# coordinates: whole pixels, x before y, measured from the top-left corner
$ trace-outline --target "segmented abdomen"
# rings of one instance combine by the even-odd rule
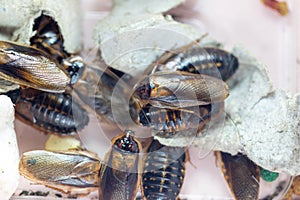
[[[214,77],[221,78],[225,81],[233,75],[237,69],[239,64],[237,58],[232,54],[221,49],[208,47],[202,48],[195,48],[189,49],[181,53],[175,55],[166,60],[164,64],[157,69],[160,70],[173,70],[184,71],[192,73],[209,75]]]
[[[212,118],[214,119],[218,117],[222,114],[224,107],[224,102],[220,102],[216,103],[203,106],[184,108],[186,109],[167,109],[154,107],[150,105],[143,107],[139,114],[139,122],[144,126],[150,127],[154,130],[157,135],[160,135],[166,138],[174,136],[174,134],[180,133],[186,136],[190,135],[194,135],[200,131]]]
[[[153,141],[149,148],[148,153],[146,157],[143,171],[142,182],[143,193],[147,200],[158,200],[168,199],[175,200],[179,194],[182,186],[185,174],[185,163],[186,157],[185,152],[185,148],[162,146],[158,141],[154,140]]]
[[[31,92],[28,93],[29,96],[26,97],[27,90],[24,90],[21,99],[17,102],[16,107],[16,111],[17,117],[26,123],[33,126],[38,129],[44,132],[49,132],[61,134],[72,134],[81,129],[86,125],[87,125],[89,120],[87,112],[78,104],[72,100],[72,96],[65,93],[59,94],[40,92],[33,96],[29,97]]]
[[[63,44],[64,40],[61,33],[60,29],[56,21],[51,17],[47,15],[41,14],[41,16],[40,16],[34,20],[33,31],[37,32],[36,33],[33,37],[30,38],[30,45],[42,50],[60,63],[62,62],[62,60],[70,56],[64,49],[64,45]]]

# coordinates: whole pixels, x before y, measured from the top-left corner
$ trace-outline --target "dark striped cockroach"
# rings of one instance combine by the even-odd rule
[[[84,69],[85,65],[80,57],[69,54],[64,48],[64,40],[59,27],[56,21],[51,17],[47,15],[42,14],[42,15],[35,19],[33,30],[36,32],[34,36],[30,38],[30,42],[31,46],[35,47],[41,50],[46,53],[54,59],[60,64],[67,70],[71,80],[70,83],[72,85],[78,81],[82,74]]]
[[[109,70],[103,70],[99,68],[86,67],[79,67],[76,69],[82,69],[78,76],[70,72],[71,83],[74,79],[73,92],[79,95],[71,96],[71,91],[66,91],[63,93],[51,93],[22,87],[21,90],[13,91],[6,93],[7,95],[11,97],[16,106],[16,114],[17,118],[43,132],[61,134],[74,134],[88,124],[89,119],[86,107],[79,104],[81,101],[93,109],[101,119],[112,119],[111,104],[111,98],[114,87],[119,78],[114,73]],[[80,62],[76,61],[74,56],[70,61],[70,66],[80,66]],[[68,58],[63,60],[63,62],[67,62]]]
[[[67,193],[71,192],[86,193],[95,190],[99,187],[99,172],[101,165],[98,157],[94,153],[84,150],[73,149],[68,151],[62,151],[54,152],[42,150],[36,150],[23,153],[19,163],[19,171],[21,175],[30,180],[36,183],[42,184],[48,187]]]
[[[234,156],[224,152],[215,152],[216,157],[219,165],[230,189],[235,199],[240,200],[253,200],[258,199],[259,190],[260,174],[260,168],[248,158],[244,155],[240,153]]]
[[[139,167],[139,153],[141,149],[141,146],[139,142],[133,135],[133,131],[125,131],[123,134],[116,137],[112,140],[112,146],[110,151],[108,152],[106,165],[101,169],[100,176],[99,199],[102,200],[134,200],[138,191],[139,181],[138,169]]]
[[[191,48],[177,54],[171,56],[166,60],[164,64],[160,64],[157,66],[157,70],[162,71],[175,71],[173,70],[189,72],[196,74],[202,74],[212,76],[217,78],[221,78],[224,82],[228,79],[234,74],[237,69],[239,64],[237,58],[232,54],[228,52],[218,48],[208,47],[194,47],[196,48]]]
[[[144,197],[148,200],[169,199],[176,200],[180,192],[184,180],[185,172],[185,163],[187,159],[185,148],[177,147],[170,147],[162,145],[156,140],[153,140],[149,147],[148,152],[144,160],[144,165],[142,175],[142,192]]]
[[[66,87],[70,83],[70,79],[67,72],[52,58],[47,54],[40,50],[33,47],[10,42],[0,41],[0,78],[22,85],[41,90],[49,92],[61,92],[65,91]]]
[[[42,50],[58,61],[60,63],[61,63],[63,59],[70,57],[69,53],[65,51],[64,46],[64,40],[59,27],[57,23],[51,16],[43,14],[42,13],[39,17],[34,20],[33,31],[35,31],[35,35],[34,36],[30,38],[30,45]]]
[[[54,133],[62,135],[69,134],[74,134],[78,131],[84,128],[88,123],[89,119],[88,114],[84,108],[78,103],[75,100],[70,94],[64,93],[49,93],[36,90],[34,89],[26,88],[19,91],[14,91],[7,93],[13,100],[15,104],[15,113],[17,118],[23,122],[34,127],[39,130],[46,133]]]
[[[150,105],[144,106],[139,114],[138,122],[144,126],[151,127],[153,131],[158,135],[165,138],[174,137],[175,135],[188,137],[189,135],[194,136],[201,131],[210,120],[218,118],[221,113],[222,115],[224,108],[224,102],[220,102],[212,104],[196,107],[190,107],[182,109],[167,109],[154,107]]]

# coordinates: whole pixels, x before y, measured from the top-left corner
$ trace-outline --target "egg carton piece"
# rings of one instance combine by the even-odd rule
[[[137,0],[121,1],[115,0],[112,12],[106,17],[98,22],[94,31],[95,48],[99,48],[103,59],[105,63],[119,70],[127,73],[133,76],[137,76],[138,74],[142,74],[147,67],[160,56],[168,50],[175,49],[200,38],[205,32],[201,33],[192,26],[174,21],[170,15],[164,16],[162,13],[167,11],[183,2],[182,0],[164,1],[163,3],[157,0],[153,1],[141,1]],[[210,37],[205,37],[199,44],[216,46],[221,45]]]
[[[4,95],[0,95],[0,103],[1,101],[0,108],[1,109],[0,116],[0,139],[1,143],[0,148],[0,195],[2,200],[8,200],[13,194],[17,188],[19,183],[19,173],[18,169],[19,159],[19,151],[17,143],[16,134],[14,130],[14,109],[13,104],[10,99],[10,98]]]
[[[10,30],[10,32],[14,31],[12,37],[5,37],[8,39],[26,44],[29,44],[29,40],[34,34],[32,29],[35,19],[41,15],[42,13],[51,16],[58,24],[64,37],[64,43],[66,51],[70,53],[76,52],[80,49],[81,45],[81,28],[80,30],[82,17],[80,7],[80,0],[67,0],[63,1],[55,0],[35,0],[29,1],[7,0],[1,0],[0,19],[0,24],[1,30]]]

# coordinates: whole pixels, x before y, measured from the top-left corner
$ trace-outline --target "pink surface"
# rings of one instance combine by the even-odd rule
[[[290,7],[290,12],[286,17],[282,17],[277,13],[261,4],[260,0],[229,0],[225,1],[213,0],[202,0],[200,1],[189,1],[181,10],[183,21],[190,23],[197,27],[204,28],[209,34],[229,47],[235,44],[241,44],[248,49],[251,54],[256,57],[268,66],[270,74],[275,86],[288,90],[294,93],[300,90],[299,68],[300,66],[300,44],[299,40],[300,28],[299,22],[300,16],[299,10],[300,2],[296,0],[287,1]],[[196,148],[190,148],[192,165],[187,163],[186,178],[181,194],[189,199],[223,199],[231,197],[220,171],[216,166],[214,157],[211,152],[206,156]],[[84,20],[83,31],[85,43],[83,48],[88,49],[92,44],[91,38],[93,26],[97,20],[105,16],[112,5],[110,1],[84,0],[83,2]],[[47,136],[39,133],[32,128],[17,122],[16,129],[18,136],[18,140],[22,152],[24,151],[43,148]],[[24,188],[28,188],[28,184],[23,179],[20,185],[19,192]],[[92,125],[86,130],[93,131]],[[266,190],[272,187],[267,185]],[[91,199],[87,197],[84,199]]]

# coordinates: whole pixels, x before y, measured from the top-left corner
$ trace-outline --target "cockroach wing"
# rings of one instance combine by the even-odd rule
[[[107,165],[101,168],[100,177],[100,186],[99,188],[100,200],[134,200],[136,196],[138,190],[139,182],[138,168],[139,164],[139,153],[141,149],[141,145],[135,137],[131,135],[131,131],[125,131],[125,133],[117,136],[111,140],[113,144],[111,150],[107,154]]]
[[[41,51],[37,49],[32,47],[9,42],[0,41],[0,78],[22,85],[41,90],[49,92],[63,92],[70,81],[68,74],[52,59],[48,55]]]
[[[198,74],[193,74],[186,72],[180,72],[177,71],[173,72],[157,72],[152,74],[143,81],[141,82],[140,86],[136,87],[136,93],[138,97],[154,106],[164,108],[178,108],[205,105],[216,102],[224,101],[229,94],[229,89],[226,83],[219,79],[210,76]]]
[[[33,151],[25,152],[20,159],[19,168],[21,175],[34,182],[65,192],[70,192],[83,190],[84,192],[86,188],[91,188],[96,189],[99,185],[99,181],[100,161],[93,154],[89,155],[85,152],[77,151],[54,152],[41,150],[37,150]]]
[[[235,199],[238,200],[253,200],[258,199],[259,190],[260,174],[259,167],[249,159],[245,156],[240,153],[234,156],[227,153],[221,152],[215,152],[217,160],[222,170],[222,172]]]

